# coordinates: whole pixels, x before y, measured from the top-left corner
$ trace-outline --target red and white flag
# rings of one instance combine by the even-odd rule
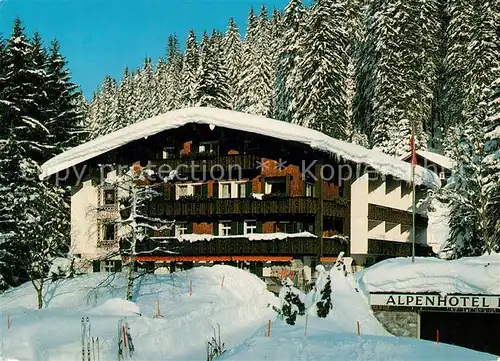
[[[416,152],[414,140],[413,135],[411,135],[410,138],[409,145],[410,143],[410,148],[412,156],[412,164],[417,164]]]

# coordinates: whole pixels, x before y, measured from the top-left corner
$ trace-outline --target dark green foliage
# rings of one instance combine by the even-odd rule
[[[318,317],[323,318],[327,316],[329,312],[332,308],[331,295],[331,281],[330,276],[327,276],[327,281],[322,291],[321,292],[321,297],[320,301],[317,302],[317,313]]]

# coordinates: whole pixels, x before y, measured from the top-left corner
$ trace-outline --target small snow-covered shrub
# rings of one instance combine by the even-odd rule
[[[317,313],[318,317],[323,318],[325,318],[333,307],[331,300],[331,280],[330,276],[328,276],[324,287],[321,291],[320,293],[321,297],[319,301],[317,303]]]
[[[294,287],[292,281],[287,279],[282,282],[282,287],[279,294],[281,306],[280,314],[285,320],[289,325],[294,325],[297,317],[297,315],[305,315],[305,310],[306,310],[304,302],[300,298],[300,291]]]

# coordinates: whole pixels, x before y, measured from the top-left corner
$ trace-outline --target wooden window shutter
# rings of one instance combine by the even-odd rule
[[[262,221],[259,221],[259,219],[256,223],[256,233],[263,233],[263,228]]]
[[[209,196],[208,195],[208,183],[203,183],[201,186],[201,195],[205,197]]]
[[[245,222],[241,221],[236,225],[238,225],[237,234],[239,235],[243,235],[244,233],[244,223]]]
[[[285,181],[286,183],[286,193],[289,197],[291,194],[291,176],[292,175],[288,174],[287,173]]]
[[[187,234],[193,234],[193,222],[187,222],[187,231],[186,229]]]
[[[246,197],[251,197],[252,191],[252,181],[248,181],[245,185],[245,192]]]
[[[93,261],[93,272],[100,272],[100,261],[96,260],[98,261]]]
[[[116,262],[115,260],[114,271],[116,272],[120,272],[122,268],[122,262],[121,260],[117,260]]]
[[[213,184],[213,190],[212,192],[213,198],[219,198],[219,183],[214,181]]]
[[[231,235],[237,235],[238,233],[238,223],[237,221],[233,221],[232,223],[231,221]]]
[[[219,223],[218,221],[214,221],[213,224],[213,228],[212,232],[214,236],[215,235],[218,236],[219,234]]]

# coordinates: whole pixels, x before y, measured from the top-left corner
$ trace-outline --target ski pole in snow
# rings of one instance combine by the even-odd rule
[[[305,326],[305,336],[307,336],[307,332],[308,320],[308,314],[306,311]]]
[[[7,314],[7,329],[10,329],[11,321],[10,314]]]
[[[268,326],[267,333],[267,337],[270,337],[271,327],[271,320],[268,320]]]
[[[360,322],[358,319],[357,324],[357,335],[360,336]]]
[[[436,343],[439,344],[439,328],[436,332]]]
[[[85,361],[85,321],[83,317],[82,316],[81,323],[81,333],[82,351],[82,361]]]
[[[221,285],[221,290],[223,287],[224,283],[225,275],[223,275]]]
[[[87,343],[87,354],[88,358],[86,359],[89,361],[91,361],[91,351],[90,347],[91,337],[90,335],[91,331],[91,327],[90,322],[88,316],[86,319],[87,335],[86,333]]]
[[[92,360],[94,361],[96,360],[95,355],[95,341],[93,336],[92,339]]]
[[[192,296],[192,281],[190,281],[190,296]]]
[[[99,341],[99,337],[96,338],[97,348],[97,361],[100,361],[100,354]]]
[[[155,316],[153,317],[157,318],[161,318],[165,317],[160,313],[160,304],[158,299],[156,302],[157,310],[157,312]]]

